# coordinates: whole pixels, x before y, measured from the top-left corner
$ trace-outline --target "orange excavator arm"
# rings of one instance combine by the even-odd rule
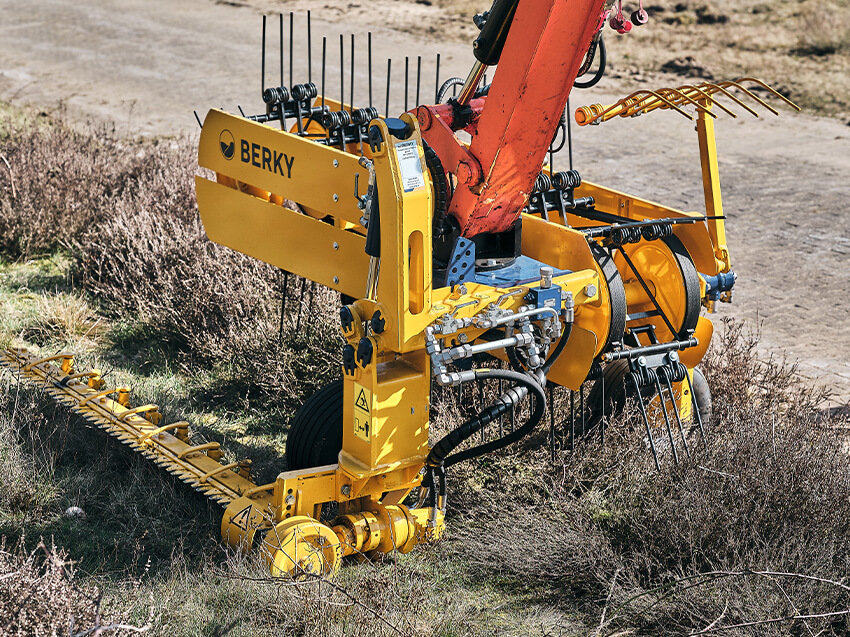
[[[487,42],[474,48],[478,60],[457,101],[448,105],[425,107],[431,113],[417,113],[421,124],[424,118],[429,125],[423,127],[423,136],[441,157],[455,158],[445,168],[456,175],[458,184],[448,211],[459,223],[462,236],[508,231],[520,216],[547,152],[584,58],[595,34],[602,26],[605,0],[495,0],[488,22],[499,19],[499,24],[486,24],[477,43],[486,38],[489,26],[497,45]],[[497,62],[498,67],[486,98],[472,99],[484,66]],[[472,139],[468,149],[446,129],[457,130],[462,128],[471,133]]]

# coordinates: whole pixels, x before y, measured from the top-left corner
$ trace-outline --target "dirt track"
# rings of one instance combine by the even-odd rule
[[[260,110],[260,19],[258,10],[205,0],[120,0],[90,0],[85,7],[69,0],[41,0],[24,4],[1,0],[0,16],[0,99],[53,112],[63,103],[72,122],[113,120],[121,132],[163,135],[196,134],[193,111],[217,105],[235,111],[237,102],[250,110]],[[730,245],[738,281],[734,306],[723,305],[718,316],[730,315],[762,327],[761,349],[799,360],[802,373],[835,390],[838,405],[850,400],[850,215],[850,128],[841,122],[783,111],[779,119],[767,114],[758,121],[743,113],[736,121],[720,115],[717,130]],[[595,128],[574,130],[575,164],[584,178],[684,209],[702,209],[702,194],[694,125],[679,116],[658,113],[634,120],[616,120]],[[434,85],[433,57],[441,51],[441,77],[466,74],[472,59],[468,45],[439,45],[439,35],[431,33],[427,42],[386,28],[373,28],[376,104],[383,104],[387,56],[394,56],[393,110],[401,111],[404,55],[423,55],[422,101],[430,100]],[[313,78],[318,84],[322,36],[328,36],[328,94],[339,94],[339,32],[358,34],[358,66],[365,58],[363,11],[355,6],[354,26],[313,19]],[[608,103],[622,93],[613,81],[604,80],[596,90],[574,93],[573,105],[597,102]],[[307,79],[302,14],[296,20],[295,82]],[[268,82],[277,77],[277,19],[269,24]],[[355,102],[365,101],[366,69],[357,73]],[[380,2],[383,10],[410,10],[404,3]],[[425,17],[435,8],[413,5]],[[565,166],[566,157],[558,157],[555,168]]]

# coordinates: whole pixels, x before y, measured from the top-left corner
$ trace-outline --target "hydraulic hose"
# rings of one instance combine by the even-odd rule
[[[598,39],[597,46],[592,45],[587,56],[587,61],[582,67],[579,73],[579,78],[589,70],[598,49],[599,57],[599,66],[595,74],[590,80],[584,81],[576,80],[573,85],[577,88],[584,89],[592,87],[599,83],[605,73],[607,62],[607,52],[605,42],[600,32]]]
[[[430,467],[442,466],[447,467],[467,459],[471,458],[503,448],[525,437],[541,421],[546,405],[545,391],[535,380],[524,374],[506,370],[481,369],[475,371],[475,379],[493,378],[506,380],[522,387],[514,387],[509,390],[494,404],[486,408],[441,439],[432,449],[426,460],[426,465]],[[505,413],[530,392],[534,397],[534,408],[528,422],[502,438],[450,455],[457,447],[487,424]]]

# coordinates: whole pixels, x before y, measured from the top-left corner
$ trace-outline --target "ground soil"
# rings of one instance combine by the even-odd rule
[[[470,46],[458,40],[472,34],[444,4],[419,1],[245,3],[204,0],[120,0],[91,0],[84,5],[68,0],[41,0],[24,4],[2,0],[0,10],[0,99],[51,113],[62,112],[74,123],[113,121],[120,131],[133,135],[197,135],[193,108],[202,116],[209,106],[260,111],[261,11],[295,10],[294,80],[306,81],[307,63],[304,9],[312,9],[312,79],[320,84],[322,36],[328,37],[327,94],[339,95],[339,32],[346,34],[345,69],[349,70],[349,33],[357,34],[355,102],[367,102],[366,31],[373,32],[373,100],[383,112],[387,57],[394,57],[391,113],[404,108],[404,56],[410,56],[409,105],[415,104],[417,56],[422,56],[421,102],[433,99],[436,55],[441,52],[440,76],[465,75],[472,61]],[[780,118],[767,114],[756,120],[739,110],[739,119],[720,116],[717,126],[724,202],[734,269],[739,275],[734,304],[721,306],[719,315],[743,319],[762,333],[761,349],[799,361],[801,373],[836,391],[834,405],[850,401],[850,224],[846,204],[850,196],[850,129],[844,120],[782,110]],[[656,113],[633,120],[615,120],[598,127],[574,131],[574,164],[585,178],[680,208],[703,209],[696,137],[691,122],[670,113]],[[608,103],[632,89],[637,78],[654,87],[685,80],[648,71],[645,64],[607,78],[593,90],[574,93],[572,104]],[[278,23],[276,14],[268,26],[267,84],[279,82]],[[672,56],[657,37],[642,36],[663,62]],[[611,52],[615,69],[631,68],[616,58],[617,46]],[[289,50],[285,50],[285,81],[289,84]],[[556,158],[556,168],[566,167],[566,152]]]

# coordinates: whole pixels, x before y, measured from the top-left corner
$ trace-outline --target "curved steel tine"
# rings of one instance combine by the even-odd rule
[[[680,95],[680,96],[693,105],[699,110],[703,110],[711,116],[716,119],[717,115],[701,105],[695,100],[691,98],[684,93],[676,89],[670,87],[666,87],[658,91],[667,91],[671,93]]]
[[[758,119],[759,115],[755,110],[748,106],[741,100],[721,86],[707,82],[703,82],[699,87],[709,87],[708,95],[711,95],[717,92],[721,92],[749,112]]]
[[[617,109],[623,109],[627,102],[642,93],[647,92],[643,90],[639,90],[621,99],[614,104],[605,109],[600,113],[588,121],[587,125],[593,124],[597,120],[602,119],[602,121],[607,121],[606,115],[611,114],[611,117],[615,116],[618,113],[611,113]]]
[[[680,108],[674,103],[669,100],[663,95],[655,91],[645,90],[644,92],[659,99],[671,108],[675,110],[693,122],[693,117],[688,113]],[[649,108],[655,102],[651,102],[649,106],[645,106],[638,112],[634,112],[635,115],[647,112]]]
[[[727,107],[721,103],[715,100],[708,94],[702,90],[698,86],[690,85],[686,85],[678,88],[678,90],[686,94],[686,91],[693,91],[702,96],[702,99],[707,99],[711,105],[715,105],[735,119],[737,115]]]
[[[756,84],[771,92],[775,96],[784,101],[785,103],[799,112],[803,109],[794,103],[777,91],[762,81],[756,78],[746,77],[737,80],[738,83],[748,81]]]
[[[760,98],[754,94],[746,88],[734,81],[725,81],[718,84],[726,86],[731,86],[737,88],[745,93],[753,99],[775,115],[779,116],[779,112]]]

